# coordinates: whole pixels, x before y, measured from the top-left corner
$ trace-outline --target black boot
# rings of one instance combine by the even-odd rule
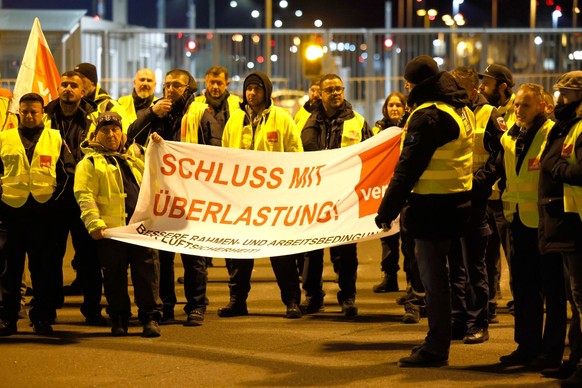
[[[383,278],[381,282],[373,287],[373,292],[376,293],[381,293],[394,292],[399,291],[397,277],[394,275],[390,275],[386,274]]]

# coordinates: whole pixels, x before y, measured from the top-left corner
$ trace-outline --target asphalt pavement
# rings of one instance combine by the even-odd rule
[[[249,316],[219,319],[215,311],[228,303],[227,273],[223,259],[214,259],[214,267],[209,268],[208,296],[210,301],[204,324],[198,327],[183,326],[185,319],[183,285],[176,284],[179,302],[176,308],[176,322],[161,326],[162,336],[158,338],[142,338],[139,321],[131,320],[128,337],[112,337],[108,327],[87,327],[79,310],[82,296],[67,296],[63,310],[58,310],[58,321],[52,336],[36,336],[25,317],[18,322],[19,333],[9,337],[0,337],[0,387],[276,387],[281,386],[426,387],[484,387],[515,386],[556,387],[556,381],[542,377],[538,372],[519,367],[505,368],[498,362],[499,356],[513,352],[513,318],[504,306],[510,298],[506,266],[503,274],[499,316],[500,322],[490,326],[490,340],[484,344],[468,345],[454,340],[450,352],[449,366],[440,368],[399,368],[396,364],[399,358],[409,355],[411,348],[423,341],[427,328],[427,321],[424,317],[418,324],[401,324],[403,308],[394,302],[404,291],[376,295],[371,288],[380,280],[380,242],[375,240],[359,244],[359,259],[357,304],[360,314],[353,318],[342,317],[335,295],[338,288],[331,264],[327,256],[324,271],[325,311],[293,320],[284,318],[285,309],[268,259],[256,259],[248,305]],[[68,252],[65,269],[65,283],[69,284],[74,277]],[[399,274],[400,289],[405,289],[405,278],[402,270]],[[176,262],[176,276],[183,274],[179,258]]]

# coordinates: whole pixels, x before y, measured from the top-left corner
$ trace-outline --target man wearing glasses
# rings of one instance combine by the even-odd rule
[[[187,71],[180,69],[173,69],[166,74],[164,84],[163,97],[155,102],[150,108],[139,111],[136,119],[128,131],[128,139],[145,146],[150,133],[156,133],[165,140],[211,145],[220,145],[221,139],[221,131],[216,121],[207,109],[207,105],[195,101],[195,93],[198,88],[194,78]],[[187,302],[184,308],[187,316],[186,326],[196,326],[202,324],[208,301],[206,297],[207,274],[206,261],[203,257],[181,254],[184,270],[184,286]],[[174,307],[176,303],[174,268],[174,252],[160,251],[160,296],[163,302],[163,311],[162,322],[174,321]]]
[[[340,77],[334,74],[325,74],[320,81],[320,90],[321,100],[315,102],[310,116],[303,127],[301,136],[305,151],[314,151],[338,148],[356,144],[371,137],[372,132],[364,118],[353,110],[351,104],[345,100],[343,83]],[[356,243],[330,247],[330,258],[338,270],[338,281],[340,289],[337,295],[337,299],[345,316],[357,316],[358,310],[355,305],[357,269],[358,264]],[[323,249],[306,252],[303,274],[303,288],[306,292],[306,300],[301,306],[302,312],[308,314],[320,311],[323,307],[324,292],[322,286],[323,258]]]

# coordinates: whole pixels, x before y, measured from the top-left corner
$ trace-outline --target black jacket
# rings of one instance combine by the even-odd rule
[[[97,106],[95,102],[89,99],[83,98],[77,110],[73,116],[72,121],[68,122],[64,119],[64,115],[59,103],[59,99],[51,101],[45,108],[45,112],[51,121],[51,128],[59,130],[64,141],[69,148],[76,162],[78,162],[84,157],[80,147],[81,143],[86,140],[92,123],[92,119],[90,115],[97,110]]]
[[[138,111],[136,120],[128,127],[128,144],[135,142],[143,146],[146,145],[148,138],[151,133],[157,132],[163,139],[173,141],[180,141],[181,137],[181,121],[183,117],[187,112],[190,105],[195,100],[195,95],[191,93],[183,94],[181,99],[174,103],[170,112],[164,117],[158,117],[153,111],[152,107]],[[222,130],[210,112],[205,111],[198,129],[198,140],[199,144],[215,145],[220,146]]]
[[[456,121],[449,115],[432,106],[413,113],[405,128],[406,133],[402,150],[392,178],[379,209],[376,221],[379,226],[383,222],[388,224],[396,218],[405,205],[402,222],[407,231],[415,238],[435,239],[457,237],[464,233],[469,217],[471,202],[471,192],[448,194],[415,194],[410,192],[427,167],[436,149],[449,142],[458,138],[460,129]],[[414,86],[408,98],[408,105],[415,107],[430,101],[439,101],[457,108],[465,107],[469,102],[465,91],[459,87],[452,76],[445,71]]]
[[[332,117],[327,117],[321,100],[317,100],[312,107],[311,115],[307,120],[303,128],[301,135],[304,151],[314,151],[340,148],[341,144],[343,129],[343,123],[348,120],[352,119],[355,115],[351,105],[348,101],[345,101],[336,114]],[[369,138],[374,135],[365,120],[362,129],[362,141]]]
[[[582,119],[569,112],[566,117],[559,119],[550,132],[547,143],[541,158],[541,166],[538,190],[538,200],[540,219],[538,231],[540,253],[582,251],[582,221],[577,213],[564,213],[563,192],[563,184],[567,183],[573,185],[582,186],[582,167],[581,163],[570,165],[562,156],[562,147],[566,136],[571,128]],[[574,151],[577,155],[577,160],[582,160],[582,140],[579,136],[576,142]],[[556,115],[560,116],[560,107],[556,107]],[[572,105],[581,105],[581,100]]]

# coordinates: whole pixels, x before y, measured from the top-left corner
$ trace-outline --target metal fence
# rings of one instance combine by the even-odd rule
[[[482,72],[490,62],[506,64],[513,73],[516,83],[534,82],[550,88],[559,74],[582,68],[582,33],[577,29],[384,29],[238,30],[175,30],[120,29],[103,31],[82,30],[82,61],[96,64],[100,74],[100,83],[114,97],[131,93],[134,74],[139,68],[148,67],[156,72],[159,96],[164,73],[174,68],[182,68],[191,72],[198,81],[201,91],[204,86],[204,76],[207,69],[214,65],[221,65],[229,69],[231,79],[230,90],[240,92],[242,81],[249,72],[257,70],[270,74],[275,89],[296,89],[307,90],[309,81],[303,71],[304,49],[308,44],[319,44],[324,48],[323,71],[340,74],[346,87],[346,98],[372,123],[381,117],[380,109],[385,97],[391,92],[403,90],[403,71],[407,62],[416,55],[427,54],[436,58],[442,70],[450,70],[457,66],[472,66]]]

